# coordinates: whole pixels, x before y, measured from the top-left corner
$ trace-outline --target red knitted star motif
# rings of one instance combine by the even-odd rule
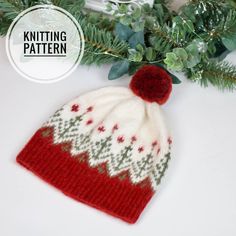
[[[94,120],[90,119],[88,121],[87,119],[86,125],[89,125],[93,123],[93,121]]]
[[[155,141],[152,143],[152,147],[155,147],[158,143],[159,142]]]
[[[115,132],[115,130],[118,130],[118,124],[115,124],[112,129],[112,132]]]
[[[91,112],[93,109],[92,105],[91,107],[90,105],[87,109],[87,112]]]
[[[79,105],[77,104],[73,104],[71,108],[71,111],[74,112],[78,112],[79,110]]]
[[[124,137],[123,136],[119,136],[117,139],[118,144],[119,143],[123,143],[124,141]]]
[[[132,136],[131,139],[132,143],[136,141],[137,141],[137,140],[136,136]]]
[[[138,152],[140,153],[144,151],[144,147],[142,146],[138,148]]]
[[[100,126],[99,125],[98,130],[100,133],[105,131],[105,130],[104,126]]]
[[[170,136],[168,139],[169,146],[171,143],[172,145],[172,140]]]

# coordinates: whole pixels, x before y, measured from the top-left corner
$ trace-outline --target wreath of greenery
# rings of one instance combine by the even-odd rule
[[[236,5],[235,0],[224,0],[220,1],[210,0],[191,0],[183,6],[181,8],[178,13],[170,9],[168,0],[155,0],[152,9],[148,4],[144,4],[141,8],[137,7],[130,12],[126,4],[121,4],[118,8],[114,9],[113,5],[108,4],[107,9],[112,15],[112,16],[92,11],[84,8],[85,4],[85,0],[0,0],[0,35],[5,35],[13,19],[23,10],[34,5],[41,4],[52,4],[63,8],[71,13],[79,22],[84,32],[85,42],[85,52],[81,63],[89,65],[94,64],[98,65],[112,63],[112,66],[108,76],[110,80],[116,79],[126,74],[132,75],[141,67],[146,64],[152,64],[160,66],[169,72],[175,84],[181,81],[171,73],[176,72],[184,72],[191,81],[198,82],[202,85],[206,86],[211,84],[223,90],[234,90],[236,87],[236,67],[229,63],[223,60],[228,53],[236,49]]]

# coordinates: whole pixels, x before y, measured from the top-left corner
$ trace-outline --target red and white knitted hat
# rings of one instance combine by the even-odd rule
[[[62,107],[38,130],[17,157],[17,162],[25,167],[72,198],[96,208],[130,223],[135,223],[144,208],[155,192],[166,169],[170,156],[170,148],[171,140],[159,104],[163,104],[169,96],[172,86],[171,77],[162,69],[155,66],[145,66],[134,75],[129,88],[121,87],[108,87],[87,93],[78,97]]]

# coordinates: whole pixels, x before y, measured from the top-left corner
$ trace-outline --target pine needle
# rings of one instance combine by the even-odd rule
[[[204,66],[201,75],[202,73],[202,79],[200,79],[201,86],[202,85],[206,87],[210,84],[217,87],[221,90],[227,90],[231,91],[235,89],[236,89],[236,67],[225,61],[221,62],[218,62],[214,60],[211,60]]]
[[[80,24],[84,32],[85,44],[85,52],[82,60],[82,64],[97,64],[97,65],[109,63],[126,58],[126,54],[128,50],[128,44],[123,41],[119,40],[118,38],[113,36],[111,33],[101,29],[99,29],[90,23],[89,23],[84,19],[81,18],[77,20]]]

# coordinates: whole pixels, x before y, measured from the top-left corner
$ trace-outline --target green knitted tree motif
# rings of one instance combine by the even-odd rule
[[[168,152],[160,161],[160,162],[156,164],[155,168],[156,169],[152,171],[153,176],[155,181],[157,185],[160,184],[162,177],[163,177],[166,170],[168,166],[168,163],[171,158],[170,152]]]
[[[74,118],[69,119],[71,120],[67,120],[63,122],[59,123],[59,137],[62,138],[67,138],[76,136],[76,134],[78,130],[80,123],[82,120],[82,116],[84,115],[79,115],[81,116],[77,116]]]
[[[91,142],[90,145],[90,158],[95,159],[93,160],[98,160],[105,159],[110,156],[112,155],[111,150],[111,142],[112,138],[113,137],[109,136],[105,138],[104,138],[99,141]]]
[[[128,167],[131,163],[132,161],[131,156],[132,158],[132,152],[133,148],[131,143],[130,145],[124,147],[120,152],[120,153],[115,156],[111,158],[111,163],[115,171],[119,171],[123,169]]]
[[[145,176],[146,173],[150,171],[151,171],[151,170],[153,166],[153,157],[154,157],[152,153],[152,152],[148,154],[134,165],[133,166],[133,170],[135,171],[135,175],[137,178],[141,178],[141,177]]]
[[[54,131],[60,129],[61,123],[63,123],[63,119],[61,118],[61,114],[64,109],[63,108],[63,107],[59,109],[54,113],[54,115],[50,117],[48,121],[42,126],[45,127],[53,127],[54,129]],[[45,137],[48,137],[51,133],[51,131],[50,130],[46,130],[41,134]],[[58,132],[53,132],[53,136],[56,141],[57,136],[56,133]]]
[[[58,123],[61,122],[62,122],[61,114],[63,110],[63,108],[58,109],[56,112],[55,112],[53,116],[51,116],[49,120],[45,123],[45,126],[53,126]]]
[[[88,151],[90,143],[91,132],[90,132],[86,134],[81,134],[77,136],[76,135],[76,139],[74,143],[74,148],[75,146],[76,151],[81,152],[83,152]]]
[[[86,113],[81,114],[80,116],[76,116],[75,118],[71,118],[70,120],[64,120],[62,117],[62,113],[64,110],[64,108],[58,109],[55,113],[48,121],[45,125],[46,126],[51,126],[55,128],[58,134],[58,137],[61,138],[67,139],[69,138],[76,137],[78,129],[83,117]]]

